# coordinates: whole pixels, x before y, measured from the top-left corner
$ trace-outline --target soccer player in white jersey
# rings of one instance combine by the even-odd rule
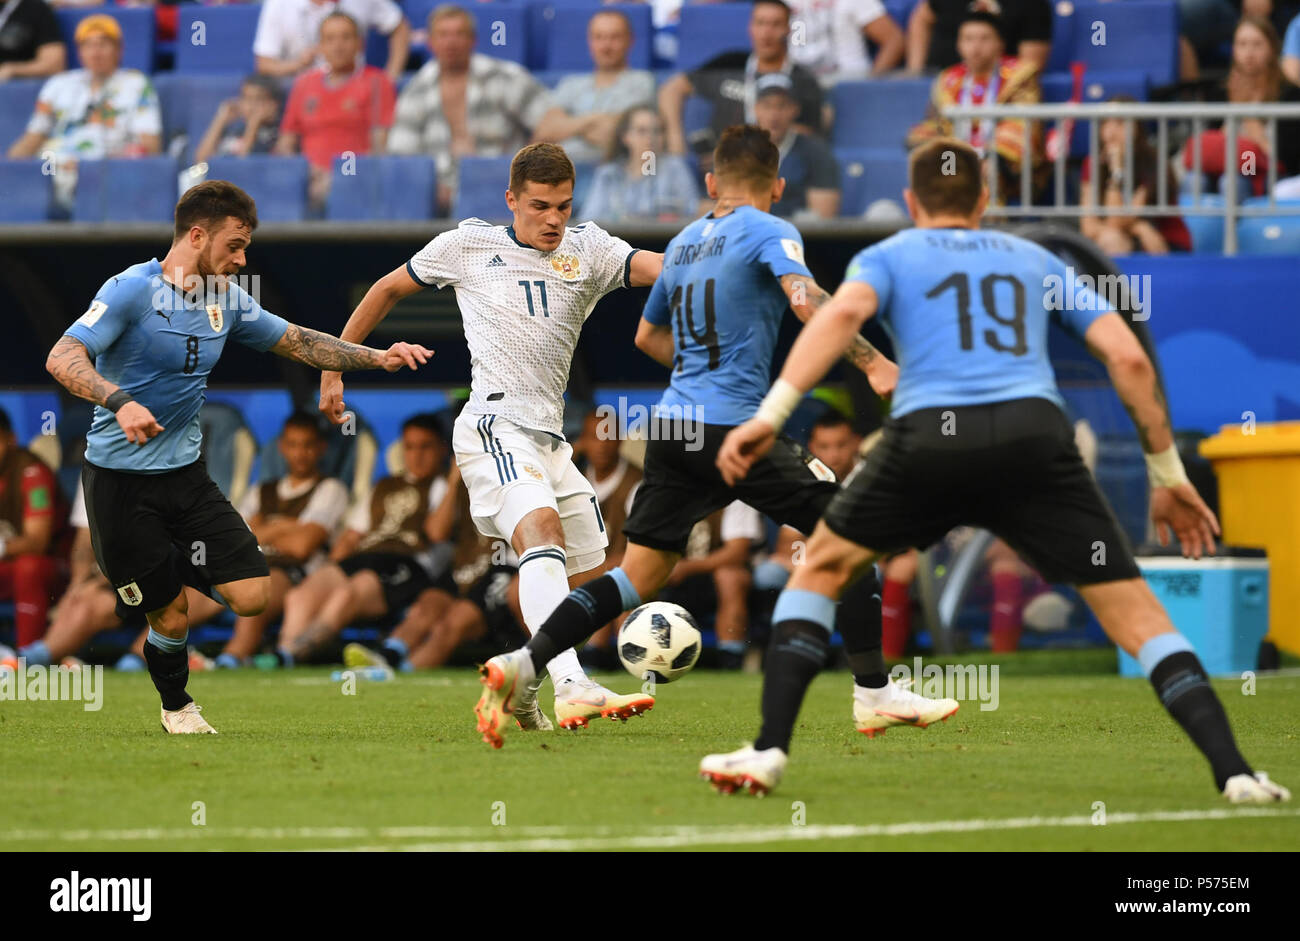
[[[470,494],[471,512],[480,533],[508,541],[519,556],[520,603],[528,631],[534,632],[573,588],[600,573],[608,540],[593,488],[571,461],[571,447],[562,436],[563,398],[575,349],[585,320],[601,297],[617,288],[651,285],[660,273],[663,255],[639,250],[590,222],[568,228],[575,175],[571,161],[559,145],[540,143],[523,148],[513,158],[506,200],[515,220],[509,227],[471,218],[436,237],[412,258],[371,287],[340,335],[346,341],[367,337],[398,300],[427,287],[454,286],[472,361],[471,396],[455,424],[452,449]],[[555,690],[555,712],[562,728],[580,728],[596,716],[623,720],[650,710],[654,701],[648,694],[617,695],[587,678],[571,648],[547,663]],[[341,373],[322,374],[320,409],[337,424],[345,419]],[[535,700],[540,680],[516,700],[515,717],[524,729],[551,729]]]

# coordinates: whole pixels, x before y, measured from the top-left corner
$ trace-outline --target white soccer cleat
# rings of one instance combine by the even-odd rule
[[[477,720],[477,731],[483,734],[483,741],[498,749],[504,744],[503,733],[516,708],[525,688],[535,680],[535,672],[529,651],[525,648],[520,649],[496,656],[480,667],[481,681],[484,689],[475,708]]]
[[[903,681],[894,681],[879,689],[870,689],[854,685],[853,702],[853,715],[857,729],[869,737],[883,734],[888,728],[896,726],[910,726],[924,728],[935,722],[944,721],[958,710],[959,704],[954,698],[930,699],[909,690],[911,679]]]
[[[707,755],[700,761],[699,776],[708,780],[714,789],[726,795],[739,790],[761,797],[775,788],[781,779],[788,759],[786,755],[780,748],[774,747],[759,751],[755,750],[751,744],[732,753]]]
[[[613,692],[585,676],[563,682],[556,688],[555,711],[560,727],[569,731],[586,727],[591,719],[600,718],[623,721],[650,711],[654,705],[654,697],[641,693],[622,695]]]
[[[1291,797],[1290,790],[1270,780],[1266,772],[1256,772],[1254,776],[1246,774],[1239,774],[1229,778],[1224,787],[1223,796],[1233,804],[1248,803],[1269,803],[1289,801]]]
[[[205,720],[200,716],[201,708],[192,700],[179,710],[169,711],[164,708],[161,711],[161,721],[166,732],[173,734],[217,734],[216,730]]]
[[[533,682],[527,685],[520,697],[519,702],[513,714],[519,729],[526,731],[554,731],[554,726],[549,718],[541,711],[537,701],[537,694],[542,684],[544,678],[535,678]]]

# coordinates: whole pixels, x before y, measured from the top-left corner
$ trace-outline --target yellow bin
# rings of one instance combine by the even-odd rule
[[[1199,446],[1200,453],[1211,461],[1218,479],[1221,522],[1224,542],[1234,545],[1265,548],[1270,561],[1270,610],[1268,639],[1289,653],[1300,654],[1300,572],[1300,422],[1283,422],[1253,426],[1224,425],[1218,434],[1203,440]]]

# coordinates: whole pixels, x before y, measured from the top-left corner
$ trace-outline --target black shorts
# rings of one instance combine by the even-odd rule
[[[256,539],[242,518],[208,475],[202,459],[183,468],[159,474],[133,473],[101,468],[86,461],[82,475],[88,522],[97,563],[117,594],[117,614],[124,619],[164,608],[188,585],[210,593],[213,585],[270,574]]]
[[[435,586],[425,570],[413,556],[399,553],[361,552],[350,556],[338,563],[343,572],[350,576],[362,570],[374,571],[380,582],[384,600],[388,614],[398,614],[412,603],[422,591]]]
[[[1049,582],[1090,584],[1140,576],[1126,537],[1077,451],[1070,422],[1055,404],[1039,397],[981,405],[920,410],[886,422],[882,440],[871,451],[857,474],[827,508],[824,522],[838,535],[876,551],[889,552],[928,547],[958,524],[986,528],[1004,540]]]
[[[780,437],[770,452],[754,464],[748,475],[733,487],[726,486],[716,465],[716,455],[731,426],[705,424],[696,450],[687,450],[688,443],[677,436],[672,440],[650,440],[647,445],[643,479],[637,491],[623,531],[629,541],[652,549],[682,553],[695,523],[738,499],[778,522],[809,534],[840,487],[831,479],[819,478],[810,465],[813,456],[788,437]]]

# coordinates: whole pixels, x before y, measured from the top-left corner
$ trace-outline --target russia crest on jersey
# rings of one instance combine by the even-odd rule
[[[552,256],[550,260],[555,271],[564,279],[570,281],[576,279],[579,275],[580,260],[576,255],[568,254],[558,254]]]
[[[207,304],[206,309],[210,323],[215,333],[220,333],[223,326],[223,312],[220,304]]]

